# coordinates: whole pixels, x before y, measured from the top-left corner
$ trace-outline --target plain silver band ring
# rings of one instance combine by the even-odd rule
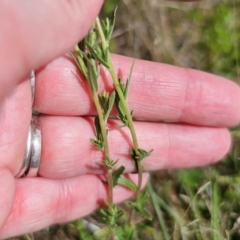
[[[25,153],[25,155],[22,166],[20,170],[16,176],[16,178],[24,177],[24,175],[25,175],[29,168],[30,161],[31,155],[31,150],[32,142],[31,144],[32,136],[32,130],[31,125],[30,125],[28,133],[27,143]]]
[[[31,126],[32,130],[31,149],[31,154],[30,163],[28,171],[25,176],[26,177],[35,177],[37,176],[40,163],[41,156],[42,142],[41,129],[40,122],[38,116],[33,116],[32,119]]]
[[[16,178],[24,177],[28,176],[29,177],[33,177],[37,176],[39,166],[40,162],[41,152],[41,130],[39,120],[37,116],[33,116],[31,122],[28,132],[27,143],[25,151],[25,155],[23,161],[23,163],[20,170],[16,176]],[[32,106],[34,102],[35,90],[35,73],[33,69],[29,74],[30,84],[31,84],[31,88]]]
[[[32,103],[32,107],[34,103],[35,93],[35,71],[33,70],[29,73],[29,77],[31,86],[31,91]]]

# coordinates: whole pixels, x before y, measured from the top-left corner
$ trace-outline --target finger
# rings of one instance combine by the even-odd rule
[[[163,64],[139,60],[135,60],[134,67],[129,96],[129,106],[136,118],[148,119],[157,121],[162,120],[212,126],[232,126],[237,124],[240,120],[240,88],[234,83],[223,78],[199,71],[190,69],[186,69]],[[88,88],[76,69],[75,65],[68,59],[64,58],[60,58],[49,65],[38,73],[37,77],[35,109],[43,113],[65,115],[91,115],[95,113],[94,108]],[[133,60],[130,58],[114,55],[113,57],[115,68],[120,78],[127,79]],[[100,89],[106,88],[108,90],[112,90],[112,84],[109,75],[106,71],[102,71],[99,81]]]
[[[135,122],[136,131],[139,142],[139,147],[148,151],[152,149],[154,150],[150,156],[143,160],[144,169],[147,171],[157,170],[167,168],[184,168],[207,165],[214,163],[225,155],[229,149],[231,140],[228,131],[223,128],[216,128],[156,123]],[[95,148],[89,139],[94,137],[93,122],[91,118],[69,117],[41,117],[43,143],[39,175],[46,178],[66,178],[88,173],[101,174],[103,173],[101,162],[103,158],[102,152]],[[108,134],[110,154],[112,160],[119,160],[117,166],[125,166],[127,172],[136,171],[129,155],[129,150],[132,146],[131,139],[129,132],[126,128],[116,128],[117,121],[111,121],[109,128]]]
[[[30,70],[39,68],[51,60],[68,51],[84,36],[94,20],[100,9],[103,0],[87,0],[89,1],[78,0],[66,1],[68,0],[52,1],[45,0],[41,1],[14,1],[2,0],[0,4],[1,13],[0,18],[0,29],[1,33],[0,46],[1,82],[0,86],[1,94],[5,94],[6,88],[11,83],[15,83],[20,80],[30,72]]]
[[[22,166],[24,157],[27,139],[27,134],[30,123],[31,111],[31,103],[30,84],[28,81],[24,81],[18,85],[10,95],[2,100],[0,110],[0,150],[1,154],[0,159],[0,217],[0,230],[7,218],[12,208],[13,201],[14,197],[15,185],[14,176],[16,176]]]
[[[11,172],[13,176],[16,176],[20,169],[23,163],[27,141],[27,136],[31,118],[32,111],[31,108],[31,102],[30,83],[26,80],[17,86],[12,93],[1,102],[0,115],[0,150],[1,154],[0,159],[0,169],[7,169]]]
[[[101,181],[97,176],[90,175],[86,175],[80,177],[62,180],[49,180],[41,178],[35,178],[29,179],[25,178],[16,180],[16,188],[15,197],[11,213],[0,232],[0,238],[5,239],[9,237],[23,234],[28,232],[32,232],[43,228],[55,223],[59,223],[73,220],[84,216],[90,213],[97,208],[99,208],[100,204],[105,200],[107,196],[105,187]],[[117,185],[114,189],[114,202],[120,202],[132,196],[133,192]],[[137,180],[137,175],[133,175],[130,177],[135,183]],[[145,186],[147,179],[147,175],[143,175],[143,182]]]
[[[0,213],[1,211],[0,218],[0,233],[1,231],[1,227],[3,226],[7,219],[11,211],[13,203],[15,187],[15,183],[14,178],[11,173],[8,169],[1,169],[0,172]]]

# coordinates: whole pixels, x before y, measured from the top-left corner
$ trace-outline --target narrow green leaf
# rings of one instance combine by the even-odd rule
[[[126,168],[122,166],[121,165],[118,169],[114,170],[112,174],[113,182],[113,186],[116,186],[118,183],[118,181],[120,177],[123,173],[125,169]]]
[[[75,48],[75,52],[70,52],[71,57],[72,57],[80,70],[83,75],[83,76],[85,79],[86,80],[88,75],[87,70],[87,68],[84,62],[82,54],[78,48],[79,47]]]
[[[137,212],[145,218],[146,218],[150,220],[152,219],[152,217],[148,210],[147,211],[146,207],[148,204],[148,198],[149,200],[148,194],[145,188],[144,190],[139,193],[138,198],[134,201],[128,201],[128,204],[134,208]]]
[[[138,189],[135,183],[129,179],[123,176],[118,179],[118,184],[122,185],[128,188],[134,192],[137,192]]]
[[[94,59],[91,59],[87,58],[87,63],[88,75],[87,79],[89,84],[92,91],[93,92],[97,92],[98,90],[98,86],[97,82],[99,73],[99,69],[96,65],[96,63]]]
[[[100,54],[96,52],[94,48],[89,44],[87,42],[87,44],[90,54],[92,54],[92,56],[107,68],[109,68],[108,63],[104,61],[104,60]]]
[[[115,100],[115,104],[118,112],[118,116],[117,116],[121,121],[124,125],[122,126],[128,126],[128,122],[127,118],[125,114],[124,107],[123,109],[122,103],[118,95],[117,91],[115,91],[116,93]]]
[[[150,181],[149,181],[147,185],[148,191],[152,201],[154,209],[154,211],[158,220],[159,225],[162,231],[162,235],[164,240],[169,240],[171,239],[169,234],[168,232],[168,228],[163,214],[164,210],[162,210],[162,206],[157,202],[157,197],[160,198],[156,192],[154,190]],[[161,200],[165,203],[162,199]],[[182,226],[181,223],[180,226]]]
[[[133,148],[131,149],[130,150],[130,154],[134,163],[142,161],[145,157],[150,156],[150,154],[151,154],[153,150],[147,151],[143,149],[139,148],[136,152]]]
[[[110,96],[108,104],[108,109],[112,109],[112,107],[113,107],[116,95],[116,93],[117,92],[113,91]]]
[[[97,34],[94,28],[92,28],[89,32],[87,36],[87,43],[86,41],[87,45],[94,46],[97,36]]]
[[[117,223],[122,216],[123,216],[124,212],[115,205],[110,205],[112,206],[107,206],[107,208],[103,209],[101,209],[98,211],[98,215],[102,218],[103,222],[104,222],[112,229],[116,227]]]
[[[141,216],[142,214],[142,217],[146,218],[144,219],[152,220],[152,215],[148,210],[144,209],[143,208],[141,212],[139,212]]]
[[[77,61],[80,69],[85,79],[86,80],[87,80],[88,72],[87,68],[83,60],[80,56],[77,56]]]
[[[100,121],[98,116],[96,116],[94,120],[95,129],[96,133],[97,141],[101,143],[103,144],[101,145],[105,144],[103,142],[103,138],[102,134],[101,129]]]
[[[119,160],[114,161],[112,160],[107,157],[102,163],[102,165],[106,168],[110,170],[113,169],[113,168]]]
[[[121,101],[117,93],[116,96],[115,100],[116,104],[116,107],[118,111],[120,118],[121,120],[121,116],[124,116],[125,118],[125,112],[122,105]]]
[[[94,51],[101,59],[102,57],[104,61],[104,56],[102,55],[104,55],[102,47],[98,45],[94,46]]]
[[[111,40],[113,31],[114,30],[116,18],[117,6],[116,6],[110,18],[110,24],[108,32],[107,41],[109,42]]]
[[[116,228],[115,232],[118,239],[119,240],[131,240],[133,239],[133,235],[135,230],[135,226],[133,225],[126,225],[126,224],[122,226]]]
[[[133,69],[134,65],[135,62],[133,60],[133,63],[132,63],[130,71],[129,76],[126,83],[125,93],[124,97],[125,95],[126,102],[128,100],[128,96],[131,82],[132,78]]]
[[[99,101],[103,110],[104,110],[104,113],[107,112],[108,108],[109,97],[109,93],[105,91],[102,91],[99,95]]]
[[[107,108],[105,112],[105,123],[109,117],[109,116],[114,104],[116,95],[115,91],[113,91],[110,96],[108,100],[108,104]]]
[[[106,19],[101,21],[101,23],[104,35],[107,41],[108,38],[108,36],[110,29],[110,21],[108,17]]]
[[[126,96],[126,86],[123,80],[121,79],[119,79],[119,86],[124,96],[125,98]]]
[[[107,64],[108,62],[108,67],[107,67],[109,70],[109,56],[110,56],[109,52],[109,48],[107,47],[106,49],[102,51],[102,58]]]
[[[93,145],[100,150],[104,150],[104,146],[103,142],[98,140],[94,139],[91,138],[90,140]]]

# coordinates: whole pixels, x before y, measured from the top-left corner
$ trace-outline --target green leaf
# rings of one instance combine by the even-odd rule
[[[74,52],[70,52],[71,57],[73,58],[78,67],[82,73],[85,79],[86,81],[87,79],[88,73],[86,65],[83,59],[84,58],[83,54],[80,49],[79,49],[77,45]]]
[[[125,112],[123,108],[122,104],[117,92],[116,91],[116,96],[115,101],[117,110],[119,114],[119,116],[125,116]],[[120,118],[121,120],[121,117]]]
[[[110,96],[108,101],[108,105],[106,110],[105,113],[105,121],[108,121],[106,120],[110,117],[109,116],[114,104],[116,95],[115,91],[113,91]]]
[[[109,92],[103,91],[99,94],[99,101],[103,110],[104,110],[104,113],[107,112],[108,108],[109,96]]]
[[[124,109],[122,105],[122,103],[118,94],[117,91],[115,91],[116,95],[115,100],[115,104],[118,112],[118,116],[117,116],[121,121],[124,125],[122,126],[128,126],[128,122]]]
[[[148,196],[147,189],[144,189],[144,190],[140,192],[136,201],[128,201],[128,204],[134,208],[137,212],[145,218],[151,220],[152,218],[151,214],[149,212],[146,208],[147,204],[148,206],[148,201],[149,197]]]
[[[119,160],[114,161],[112,160],[107,157],[102,163],[103,166],[109,170],[113,169],[113,168],[116,164],[118,161]]]
[[[114,104],[115,99],[116,95],[116,93],[117,92],[113,91],[110,96],[108,104],[108,109],[110,109],[111,110]]]
[[[143,149],[139,148],[138,149],[136,152],[133,148],[131,149],[130,150],[130,154],[134,163],[139,162],[140,162],[146,157],[150,156],[150,155],[153,151],[154,150],[147,151]]]
[[[121,79],[119,79],[119,86],[125,98],[126,92],[126,86],[123,80]]]
[[[86,59],[87,61],[88,76],[87,79],[88,83],[92,91],[92,92],[96,92],[98,91],[98,87],[97,82],[99,74],[99,65],[97,68],[95,60],[90,58],[90,59],[88,58]]]
[[[101,21],[101,24],[103,31],[106,41],[107,41],[108,37],[108,35],[110,28],[110,21],[108,17],[106,19]]]
[[[101,130],[100,121],[98,116],[96,116],[94,120],[95,131],[96,135],[96,139],[90,139],[90,140],[98,149],[102,150],[104,149],[104,145],[103,138]]]
[[[103,142],[98,140],[94,139],[91,138],[90,140],[93,145],[100,150],[104,150],[104,146]]]
[[[125,91],[124,95],[127,102],[130,86],[130,82],[131,84],[133,70],[134,64],[136,62],[133,61],[130,71],[129,76],[126,83]]]
[[[110,25],[108,29],[108,33],[106,37],[108,42],[110,42],[111,38],[112,38],[112,34],[115,26],[116,14],[117,10],[117,6],[116,6],[110,18]]]
[[[122,126],[128,126],[128,119],[127,119],[125,111],[119,96],[116,90],[116,93],[115,102],[118,113],[118,115],[117,117],[121,120],[124,125]],[[132,77],[133,68],[134,64],[134,62],[133,61],[130,72],[126,85],[122,79],[118,79],[118,84],[119,88],[124,96],[125,100],[127,101],[130,85]],[[131,116],[133,115],[133,111],[131,111]]]
[[[105,38],[107,43],[109,44],[112,37],[113,30],[114,30],[116,15],[117,7],[116,7],[112,14],[110,18],[106,18],[104,21],[101,21],[101,25],[103,32]]]
[[[85,79],[86,80],[87,80],[88,72],[87,68],[83,60],[80,56],[77,56],[77,59],[78,65]]]
[[[118,169],[114,170],[112,174],[113,182],[113,186],[116,186],[118,183],[118,181],[120,177],[123,173],[125,169],[126,168],[122,166],[121,165]]]
[[[97,34],[94,28],[94,26],[89,32],[87,36],[87,42],[86,42],[88,46],[94,46],[95,45],[96,37],[97,39]]]
[[[109,98],[109,92],[103,91],[99,94],[99,101],[103,110],[104,114],[104,118],[105,122],[107,121],[113,106],[115,99],[115,95],[116,97],[115,91],[112,92]]]
[[[126,187],[135,192],[137,192],[138,189],[137,188],[136,184],[134,182],[127,178],[123,176],[118,179],[118,184],[122,185]]]
[[[103,50],[101,56],[100,56],[99,52],[95,51],[95,50],[91,45],[87,43],[88,49],[90,53],[91,55],[92,53],[93,58],[95,58],[97,60],[107,68],[109,68],[109,66],[107,62],[102,58],[103,55],[105,59],[105,56]]]
[[[105,223],[112,229],[116,227],[117,223],[122,216],[123,216],[124,212],[120,209],[114,204],[110,206],[106,206],[108,207],[104,209],[100,209],[98,212],[99,215],[103,221]]]
[[[118,239],[119,240],[131,240],[133,239],[133,235],[135,230],[135,226],[133,225],[126,225],[126,224],[122,226],[116,228],[115,233]]]

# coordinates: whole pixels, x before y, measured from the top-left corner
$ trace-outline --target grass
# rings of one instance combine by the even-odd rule
[[[230,78],[237,82],[240,82],[240,23],[238,19],[240,12],[240,2],[236,0],[205,0],[195,3],[178,3],[160,0],[116,0],[112,1],[107,0],[102,14],[110,13],[115,4],[119,5],[116,29],[114,33],[115,37],[112,44],[113,52],[120,53],[128,56],[173,64],[178,66],[194,68],[210,72]],[[153,213],[153,221],[143,221],[136,219],[139,223],[134,239],[192,240],[204,240],[208,239],[219,240],[225,239],[229,240],[240,239],[240,163],[237,159],[240,154],[240,127],[232,128],[233,144],[231,152],[217,165],[200,168],[173,170],[164,170],[152,173],[150,181],[147,188],[150,196],[149,201],[149,211]],[[35,233],[31,236],[24,236],[17,239],[93,239],[92,235],[87,232],[82,221],[79,220],[73,223],[53,226],[41,233]]]

